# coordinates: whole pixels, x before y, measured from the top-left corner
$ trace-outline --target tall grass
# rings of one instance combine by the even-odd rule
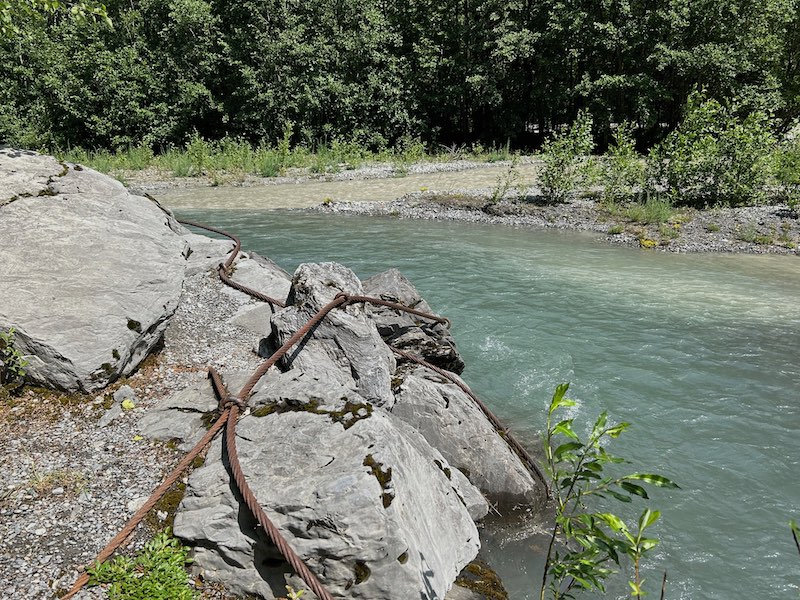
[[[428,149],[419,139],[409,138],[400,140],[395,147],[372,150],[356,143],[337,140],[327,143],[291,145],[293,135],[292,124],[288,123],[281,138],[274,145],[263,143],[254,145],[242,139],[226,138],[216,141],[208,141],[195,133],[183,147],[172,147],[156,155],[150,147],[144,145],[110,151],[105,149],[89,150],[78,147],[56,152],[58,157],[67,161],[81,164],[102,172],[119,176],[128,171],[139,171],[150,168],[179,177],[209,176],[214,177],[221,175],[240,177],[251,175],[262,177],[273,177],[284,175],[291,169],[304,169],[317,174],[336,173],[373,164],[390,164],[399,172],[404,173],[410,164],[421,162],[441,162],[458,159],[468,159],[487,162],[510,160],[515,154],[507,147],[487,147],[477,144],[469,148],[459,147],[455,153],[451,148]]]

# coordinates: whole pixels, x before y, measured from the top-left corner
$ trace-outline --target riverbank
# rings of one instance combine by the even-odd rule
[[[322,204],[315,209],[324,213],[375,215],[420,219],[459,221],[510,226],[597,232],[610,243],[673,252],[714,252],[768,254],[797,254],[800,243],[800,220],[783,205],[770,205],[734,208],[719,207],[705,210],[687,209],[671,209],[662,221],[647,222],[646,207],[641,209],[643,214],[637,218],[638,206],[623,206],[610,209],[597,199],[590,197],[576,198],[564,203],[550,204],[542,201],[541,197],[520,196],[493,202],[487,190],[461,190],[443,194],[423,192],[411,194],[390,202],[354,203],[343,202]],[[655,207],[652,212],[661,212],[664,207]]]
[[[610,205],[602,201],[599,189],[591,190],[560,203],[548,203],[536,185],[539,164],[535,156],[516,162],[483,163],[470,161],[413,164],[401,169],[388,164],[370,166],[323,175],[315,175],[306,170],[275,178],[248,177],[241,181],[216,186],[210,178],[178,178],[156,173],[140,172],[127,183],[137,193],[150,193],[169,208],[252,210],[275,209],[307,209],[324,213],[355,214],[499,224],[508,226],[591,231],[601,235],[610,243],[671,252],[717,252],[767,254],[797,254],[800,247],[800,218],[785,205],[777,204],[735,208],[717,207],[702,210],[672,207],[656,198],[644,204],[636,203]]]

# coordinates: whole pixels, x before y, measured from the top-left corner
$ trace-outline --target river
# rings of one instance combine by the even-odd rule
[[[662,541],[645,563],[646,588],[657,598],[662,571],[668,570],[668,599],[796,598],[800,584],[800,562],[787,522],[800,516],[800,262],[796,257],[705,254],[666,254],[611,246],[589,234],[507,228],[494,226],[315,214],[279,210],[191,209],[178,207],[178,215],[227,229],[241,236],[245,248],[267,255],[291,272],[301,262],[336,260],[349,266],[362,277],[396,266],[412,280],[435,310],[451,318],[453,333],[468,365],[463,377],[528,444],[536,442],[554,386],[571,381],[570,395],[579,402],[572,412],[578,429],[584,432],[599,412],[607,409],[611,420],[632,422],[632,427],[608,449],[631,460],[630,470],[661,473],[680,484],[681,490],[655,490],[650,504],[664,513],[654,532]],[[513,600],[533,599],[540,576],[543,537],[539,526],[499,534],[486,540],[488,560],[503,578]],[[611,588],[610,597],[627,597],[624,578]]]

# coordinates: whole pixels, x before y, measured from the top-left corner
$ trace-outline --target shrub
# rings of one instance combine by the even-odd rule
[[[651,184],[665,189],[675,204],[683,204],[701,207],[719,203],[738,206],[760,202],[766,195],[765,186],[772,172],[775,141],[769,126],[769,119],[764,112],[754,111],[742,118],[732,110],[698,92],[694,92],[689,97],[684,118],[676,130],[670,133],[665,140],[650,152]]]
[[[543,144],[541,157],[544,165],[539,175],[542,192],[553,202],[563,202],[574,189],[586,182],[587,170],[590,159],[590,154],[594,146],[592,135],[592,120],[588,113],[581,111],[572,125],[564,131],[558,131]]]
[[[613,205],[629,200],[639,194],[643,188],[645,180],[645,165],[643,157],[636,153],[631,124],[624,122],[615,131],[613,145],[609,147],[606,158],[602,175],[604,184],[603,201],[609,205]]]
[[[0,384],[20,384],[24,379],[28,362],[15,346],[14,340],[15,336],[15,329],[11,328],[5,332],[0,331]]]
[[[633,578],[629,583],[633,596],[640,599],[645,593],[642,589],[644,581],[640,576],[640,563],[643,556],[658,544],[658,540],[644,536],[645,530],[660,518],[660,512],[646,508],[639,517],[635,528],[627,525],[621,518],[610,512],[593,512],[588,509],[589,498],[615,499],[628,504],[635,498],[650,499],[644,485],[677,489],[676,484],[661,475],[646,473],[635,473],[619,477],[606,476],[605,468],[626,461],[607,452],[608,443],[619,436],[629,427],[629,423],[609,424],[605,411],[596,420],[586,441],[582,441],[573,428],[573,419],[555,420],[555,415],[560,408],[574,406],[574,402],[565,397],[569,384],[561,384],[555,391],[548,412],[544,444],[547,471],[554,483],[555,524],[551,534],[539,596],[543,600],[549,587],[552,599],[573,598],[577,590],[605,591],[604,582],[613,572],[611,565],[619,565],[624,557],[628,557],[634,566]]]
[[[790,210],[796,213],[800,212],[800,139],[796,138],[785,141],[780,145],[776,154],[776,178],[777,182],[781,188],[781,194],[782,198],[787,204]]]

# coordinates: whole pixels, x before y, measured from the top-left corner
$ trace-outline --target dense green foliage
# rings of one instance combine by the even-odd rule
[[[628,526],[623,519],[611,512],[592,510],[589,505],[596,499],[613,499],[630,504],[634,498],[649,499],[645,484],[665,488],[678,488],[676,484],[661,475],[646,473],[636,473],[625,475],[607,475],[606,470],[626,461],[609,453],[606,448],[611,440],[617,438],[629,427],[628,423],[610,424],[604,411],[596,420],[586,440],[582,441],[574,429],[572,418],[556,420],[557,411],[576,404],[565,397],[569,384],[562,384],[557,387],[549,407],[544,443],[547,470],[552,480],[555,506],[555,524],[551,535],[539,597],[544,600],[549,589],[552,600],[572,598],[576,590],[590,590],[605,591],[605,580],[614,573],[614,565],[619,566],[626,556],[633,564],[633,576],[629,583],[633,597],[640,598],[644,595],[640,566],[642,557],[659,543],[657,539],[645,537],[645,531],[660,518],[660,512],[645,508],[637,520],[635,528]]]
[[[189,549],[183,546],[167,530],[156,535],[151,541],[147,542],[141,552],[133,558],[120,556],[101,564],[96,564],[89,569],[90,585],[109,584],[108,592],[110,600],[192,600],[198,596],[188,585],[188,576],[184,566],[192,560],[188,558]]]
[[[542,152],[543,167],[540,176],[540,182],[543,193],[550,201],[561,202],[565,200],[568,194],[586,182],[591,152],[594,146],[592,131],[592,118],[586,113],[581,111],[575,121],[567,128],[557,132],[543,143]]]
[[[287,0],[113,0],[106,5],[114,26],[40,9],[52,4],[43,0],[0,0],[0,17],[8,19],[0,41],[0,141],[32,147],[121,148],[143,144],[158,152],[185,145],[195,133],[207,140],[234,139],[275,146],[289,128],[293,146],[354,142],[371,150],[423,141],[428,145],[482,143],[489,146],[536,147],[552,131],[573,121],[580,110],[589,111],[601,149],[612,137],[611,123],[634,122],[639,144],[650,145],[676,127],[690,90],[701,88],[724,106],[735,101],[741,115],[757,109],[775,117],[778,127],[787,127],[800,113],[800,13],[797,0],[710,0],[706,1],[570,0],[456,0],[413,2],[333,0],[304,3]],[[91,17],[100,4],[79,3]]]
[[[723,202],[733,205],[749,204],[760,200],[765,195],[765,186],[772,172],[776,147],[776,140],[770,129],[767,114],[757,109],[741,117],[715,100],[709,99],[698,93],[692,93],[689,98],[684,119],[651,154],[655,185],[663,187],[675,202],[703,206]]]

